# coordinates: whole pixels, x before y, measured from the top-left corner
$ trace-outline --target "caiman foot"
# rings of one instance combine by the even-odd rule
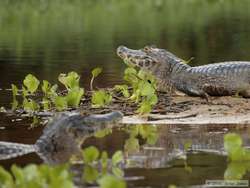
[[[210,105],[212,104],[212,101],[209,99],[211,99],[209,95],[208,94],[204,92],[201,96],[201,98],[205,99],[207,104]]]

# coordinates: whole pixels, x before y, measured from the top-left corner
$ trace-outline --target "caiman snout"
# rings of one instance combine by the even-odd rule
[[[129,49],[124,46],[120,46],[116,49],[118,50],[116,51],[118,56],[122,58],[123,59],[126,57],[124,53],[124,52],[129,51],[127,50]]]

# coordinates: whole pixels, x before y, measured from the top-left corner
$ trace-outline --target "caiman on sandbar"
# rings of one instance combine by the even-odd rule
[[[247,98],[250,98],[250,62],[244,61],[236,61],[216,63],[200,66],[191,67],[191,66],[185,63],[186,62],[166,50],[148,46],[143,49],[135,50],[130,49],[124,46],[119,46],[116,53],[126,62],[131,65],[133,65],[151,73],[155,76],[158,81],[160,90],[165,90],[171,88],[173,88],[192,96],[199,96],[207,98],[210,96],[229,96],[237,94]]]
[[[0,160],[12,158],[23,155],[29,153],[36,152],[47,163],[58,163],[56,156],[61,158],[60,162],[65,162],[74,154],[78,154],[81,150],[81,146],[85,140],[93,135],[97,131],[107,128],[112,128],[119,125],[123,117],[123,114],[117,111],[101,115],[94,115],[84,116],[79,113],[60,113],[55,116],[45,127],[41,136],[34,145],[23,144],[7,142],[0,142]]]

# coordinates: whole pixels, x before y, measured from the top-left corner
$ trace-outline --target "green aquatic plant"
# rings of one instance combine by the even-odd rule
[[[78,107],[82,98],[82,97],[84,94],[84,89],[82,88],[75,88],[71,89],[65,97],[66,97],[67,105],[73,107]]]
[[[96,77],[102,72],[102,68],[98,67],[96,68],[91,71],[92,75],[92,77],[90,83],[90,89],[92,92],[93,88],[93,82]]]
[[[129,152],[138,151],[140,146],[139,143],[139,137],[145,140],[147,144],[152,145],[154,145],[157,141],[159,137],[157,130],[157,127],[154,125],[135,125],[137,126],[132,126],[128,127],[126,131],[129,135],[129,138],[125,141],[125,145],[124,146],[125,150]]]
[[[17,98],[16,97],[18,94],[18,89],[16,85],[12,84],[11,83],[11,87],[13,98],[13,100],[11,104],[12,107],[11,108],[12,110],[16,110],[18,107],[18,103],[19,105]]]
[[[47,165],[38,165],[30,164],[23,168],[17,167],[16,165],[12,165],[11,170],[11,172],[9,172],[2,167],[0,165],[0,187],[3,188],[42,188],[46,187],[55,188],[62,187],[69,188],[73,188],[75,187],[72,180],[72,176],[69,172],[68,167],[68,165],[64,165],[56,166],[51,167]]]
[[[100,185],[100,188],[126,188],[126,184],[124,180],[116,178],[115,176],[111,175],[108,175],[104,176],[98,180],[98,184]]]
[[[79,88],[79,83],[80,77],[77,73],[72,71],[73,72],[69,72],[68,74],[61,73],[58,77],[58,80],[65,86],[67,90],[70,90],[75,88]]]
[[[67,94],[63,97],[56,97],[55,102],[56,108],[60,111],[67,108],[68,107],[78,107],[80,103],[81,99],[84,94],[84,89],[79,87],[80,76],[75,72],[70,72],[67,74],[60,74],[58,78],[59,81],[65,86],[67,90]]]
[[[224,136],[224,148],[228,155],[229,163],[225,172],[224,173],[224,179],[229,180],[239,180],[243,178],[246,173],[250,171],[250,150],[244,147],[243,148],[243,143],[242,139],[239,134],[233,133],[229,133]]]
[[[156,84],[156,80],[154,76],[149,73],[146,72],[141,70],[139,71],[131,67],[129,67],[125,69],[124,74],[124,80],[128,82],[129,86],[133,87],[132,88],[132,93],[130,97],[131,100],[137,103],[138,103],[139,107],[136,111],[140,114],[146,114],[150,112],[155,104],[159,101],[158,100],[156,89],[157,88]]]
[[[29,98],[27,99],[28,98],[24,98],[23,101],[23,106],[24,110],[30,113],[34,112],[35,111],[39,110],[40,107],[38,103],[37,103],[33,100]]]
[[[233,133],[229,133],[224,136],[224,148],[228,155],[229,160],[232,161],[250,161],[250,150],[243,147],[243,143],[241,138],[240,135]]]
[[[94,107],[103,107],[111,103],[112,99],[112,95],[107,91],[103,90],[97,90],[99,91],[94,91],[91,99],[92,105]]]
[[[24,110],[30,113],[40,110],[40,102],[41,104],[41,108],[46,111],[50,110],[54,107],[59,111],[65,110],[69,107],[78,107],[84,94],[84,89],[79,87],[79,83],[80,77],[76,72],[70,72],[67,74],[59,74],[58,80],[66,87],[67,93],[60,94],[57,90],[58,90],[58,85],[56,84],[53,85],[46,80],[43,80],[41,86],[41,91],[38,90],[40,82],[34,75],[28,74],[25,78],[23,82],[22,89],[22,93],[23,99],[22,106]],[[18,102],[16,96],[18,93],[18,87],[13,84],[11,85],[12,89],[13,99],[12,106],[12,110],[15,110],[18,106]],[[40,98],[37,96],[41,96],[42,91],[42,97]],[[37,95],[34,93],[37,92]]]
[[[23,83],[25,87],[29,93],[34,94],[37,90],[39,86],[40,82],[34,75],[30,74],[28,74],[23,81]]]
[[[46,96],[44,97],[51,98],[52,98],[58,95],[57,92],[58,86],[57,84],[51,85],[47,80],[43,80],[42,84],[42,88],[41,86],[44,95]]]
[[[105,151],[100,152],[96,147],[92,146],[90,146],[82,151],[83,161],[85,165],[84,171],[83,174],[83,179],[89,183],[97,182],[101,187],[108,188],[109,186],[105,184],[108,182],[103,182],[103,178],[111,176],[114,181],[125,185],[126,187],[125,181],[121,179],[124,175],[124,174],[123,170],[118,165],[124,161],[123,154],[121,151],[117,151],[112,155],[111,160],[111,173],[108,172],[108,160],[109,160],[107,152]],[[101,165],[101,169],[98,171],[96,167],[97,163]]]
[[[122,84],[124,85],[116,85],[114,86],[114,90],[117,92],[121,92],[122,94],[125,98],[129,98],[130,96],[129,90],[128,89],[128,85]]]
[[[60,111],[64,110],[68,107],[66,98],[64,97],[66,96],[56,96],[54,100],[54,103],[57,110]]]

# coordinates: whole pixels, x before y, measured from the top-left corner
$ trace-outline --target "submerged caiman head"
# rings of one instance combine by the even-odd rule
[[[130,49],[124,46],[119,46],[117,49],[117,55],[124,60],[125,63],[134,67],[138,67],[146,71],[148,71],[155,75],[156,77],[160,77],[163,70],[167,77],[167,73],[171,73],[171,70],[176,63],[184,61],[177,57],[173,54],[165,50],[150,46],[147,46],[142,49],[136,50]]]

